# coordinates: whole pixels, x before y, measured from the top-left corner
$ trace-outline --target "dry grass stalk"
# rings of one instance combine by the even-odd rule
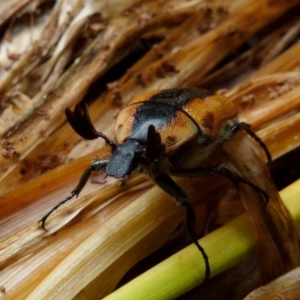
[[[263,299],[269,300],[273,299],[278,296],[279,293],[281,297],[292,298],[297,298],[299,294],[300,275],[299,277],[300,268],[296,268],[275,280],[267,285],[257,289],[248,295],[244,300]]]
[[[286,43],[292,43],[296,40],[295,31],[299,31],[299,21],[297,16],[294,16],[282,24],[275,30],[270,33],[266,38],[262,40],[245,52],[238,56],[221,68],[212,73],[203,80],[203,85],[215,89],[227,88],[232,87],[241,82],[241,78],[244,81],[252,77],[259,77],[276,73],[279,71],[284,72],[295,69],[299,64],[299,59],[296,54],[298,49],[297,43],[284,53],[284,57],[280,56],[278,60],[280,65],[277,65],[277,57],[282,51],[286,47]],[[259,65],[260,69],[254,71],[253,67],[257,66]]]
[[[257,236],[258,242],[258,258],[261,271],[262,280],[264,283],[269,282],[271,278],[275,278],[299,265],[300,261],[300,255],[297,232],[295,228],[289,212],[284,205],[273,183],[268,170],[264,163],[260,153],[253,147],[253,143],[249,143],[248,139],[244,138],[234,142],[226,143],[223,147],[226,153],[228,160],[232,165],[230,169],[234,169],[236,173],[254,183],[264,188],[270,196],[270,198],[267,205],[260,205],[264,201],[263,196],[257,197],[257,193],[253,193],[250,187],[244,185],[239,187],[242,192],[241,199]]]
[[[120,47],[126,47],[126,41],[135,37],[143,31],[159,24],[165,25],[177,18],[191,14],[200,2],[194,1],[180,4],[170,1],[166,7],[166,11],[160,8],[157,16],[157,3],[149,1],[149,5],[130,11],[126,14],[114,19],[95,42],[84,52],[79,61],[72,66],[58,81],[53,92],[42,97],[34,110],[24,116],[22,122],[18,123],[6,133],[3,137],[11,143],[20,155],[19,160],[23,160],[32,151],[64,121],[60,112],[72,103],[78,102],[83,96],[91,82],[113,64],[122,57],[116,50]],[[268,6],[267,2],[248,1],[250,3],[245,2],[239,14],[233,15],[213,30],[189,43],[178,51],[156,61],[143,71],[142,78],[150,78],[145,87],[136,84],[136,78],[131,79],[131,89],[118,91],[125,103],[133,96],[144,90],[159,88],[190,85],[194,85],[223,58],[245,41],[248,37],[289,8],[293,3]],[[13,182],[18,178],[16,168],[19,169],[18,159],[12,158],[1,162],[2,173],[0,178],[3,183]],[[256,22],[252,22],[251,16],[259,14],[263,14]],[[239,33],[241,26],[248,29],[243,34]],[[141,19],[143,10],[148,18]],[[163,78],[156,78],[160,72]],[[32,130],[39,127],[39,132]],[[203,65],[200,71],[198,65]],[[99,45],[98,40],[102,41]]]
[[[78,136],[64,122],[63,109],[79,101],[94,81],[125,56],[132,48],[132,41],[142,36],[169,35],[151,50],[91,105],[90,111],[96,126],[112,138],[114,119],[123,104],[139,92],[157,88],[198,85],[203,81],[211,84],[212,80],[219,81],[238,61],[204,78],[221,60],[246,41],[249,37],[296,5],[299,1],[274,1],[270,7],[268,1],[242,1],[216,2],[212,5],[199,1],[175,1],[150,1],[130,7],[134,1],[122,2],[129,10],[120,13],[109,5],[101,7],[104,16],[89,25],[96,30],[94,39],[87,39],[84,50],[70,67],[66,67],[70,62],[78,36],[83,36],[81,25],[93,14],[101,9],[93,0],[81,8],[79,1],[57,1],[54,7],[46,7],[45,15],[35,17],[40,19],[34,31],[47,34],[49,41],[39,39],[18,58],[12,67],[8,66],[0,79],[4,100],[13,99],[13,103],[2,114],[2,132],[10,128],[2,137],[3,158],[0,162],[2,191],[12,189],[1,196],[1,223],[0,282],[8,299],[55,299],[59,296],[68,299],[98,298],[108,294],[128,269],[163,243],[183,218],[182,212],[156,187],[144,192],[150,185],[143,177],[132,178],[122,189],[113,179],[101,186],[88,183],[79,199],[62,207],[49,221],[50,234],[42,232],[36,222],[50,207],[73,189],[82,171],[96,155],[105,155],[107,149],[99,151],[99,143],[79,142]],[[239,107],[241,119],[253,124],[276,158],[299,146],[299,114],[294,112],[299,106],[299,73],[295,70],[299,63],[296,44],[277,58],[272,60],[287,44],[293,41],[299,24],[291,21],[276,30],[247,56],[262,54],[264,67],[248,76],[236,78],[230,84],[236,87],[227,93]],[[203,179],[195,181],[185,180],[180,181],[192,194],[196,193],[195,205],[200,205],[201,199],[220,200],[229,182]],[[279,204],[276,208],[272,203],[260,211],[255,199],[244,197],[252,192],[242,187],[243,201],[254,207],[258,214],[251,217],[265,224],[255,231],[260,239],[266,236],[260,230],[270,225],[276,232],[278,224],[260,219],[262,214],[274,216],[274,210],[285,211],[276,218],[287,214],[272,188],[265,179],[264,184]],[[296,243],[291,224],[282,226],[289,234],[279,230],[278,236],[266,239],[265,248],[274,250],[277,240]],[[239,257],[233,253],[229,264],[222,265],[224,257],[219,260],[220,265],[212,263],[214,275],[235,264],[247,254],[254,245],[250,242]],[[289,252],[289,265],[264,275],[269,278],[294,266],[298,260],[296,251],[295,257]],[[213,263],[217,248],[214,243],[202,241]],[[200,282],[203,272],[197,258],[196,275],[198,279],[180,292],[184,292]],[[71,159],[76,160],[29,181],[45,170]],[[230,147],[226,155],[237,165],[242,165]],[[26,9],[32,14],[32,9],[23,2],[24,8],[15,7],[15,13],[26,14]],[[13,15],[10,5],[0,21],[4,23]],[[67,11],[72,11],[74,17],[70,26]],[[250,70],[251,58],[243,65]],[[273,46],[277,45],[268,57],[264,56]],[[257,182],[255,176],[239,170]],[[63,32],[67,35],[55,46]],[[262,271],[271,270],[261,263]],[[282,251],[290,251],[294,246],[288,246]],[[200,185],[204,187],[200,191],[194,188]],[[291,207],[291,214],[299,209]],[[42,5],[38,0],[31,5]],[[34,74],[40,80],[34,81]],[[36,52],[42,47],[43,53]],[[233,72],[227,80],[232,80]]]

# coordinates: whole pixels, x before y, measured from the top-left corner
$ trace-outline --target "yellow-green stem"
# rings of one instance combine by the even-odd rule
[[[200,255],[197,249],[193,244],[184,249],[146,272],[106,297],[105,300],[136,300],[173,299],[185,293],[200,284],[203,279],[205,268]],[[209,257],[211,267],[212,277],[226,270],[244,260],[254,249],[256,240],[255,235],[246,215],[244,214],[203,238],[199,242],[204,248]],[[300,191],[300,180],[298,180],[280,193],[291,214],[296,225],[300,224],[300,203],[299,199]]]

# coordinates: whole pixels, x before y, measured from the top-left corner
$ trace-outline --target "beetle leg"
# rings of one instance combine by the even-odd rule
[[[177,169],[171,170],[170,174],[174,176],[183,177],[196,177],[214,175],[220,175],[227,178],[233,182],[234,183],[242,183],[247,185],[251,187],[257,192],[261,194],[265,197],[266,201],[265,205],[266,204],[267,204],[269,197],[269,195],[257,185],[232,172],[230,169],[223,167],[218,167],[212,166],[214,167],[204,167],[192,169]]]
[[[149,162],[152,163],[159,159],[165,152],[165,146],[162,144],[161,137],[160,133],[156,131],[155,127],[151,124],[148,128],[147,138],[146,147],[146,156]]]
[[[185,193],[167,174],[157,174],[151,177],[154,182],[162,189],[171,196],[177,201],[179,205],[185,207],[186,213],[186,224],[187,232],[189,236],[200,252],[201,253],[205,263],[205,275],[204,282],[208,280],[210,276],[210,267],[208,257],[203,247],[198,242],[195,228],[196,222],[196,216],[195,211],[192,205],[191,205],[189,197]]]
[[[251,136],[262,148],[264,150],[267,157],[267,163],[269,163],[273,160],[272,159],[271,155],[267,147],[264,143],[251,129],[251,125],[244,122],[242,122],[235,124],[236,125],[232,128],[232,132],[235,133],[240,130],[243,130],[247,132],[247,134]]]
[[[46,231],[47,231],[45,225],[47,219],[52,213],[54,211],[60,207],[62,205],[76,196],[77,197],[87,182],[92,172],[99,172],[104,170],[109,160],[96,160],[86,169],[82,175],[78,184],[65,199],[61,201],[48,211],[38,222],[41,222],[41,227]]]

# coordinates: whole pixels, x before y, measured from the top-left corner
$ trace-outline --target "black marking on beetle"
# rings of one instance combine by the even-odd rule
[[[132,124],[132,138],[146,140],[147,135],[149,126],[152,125],[158,130],[162,129],[165,125],[173,121],[176,116],[177,109],[173,106],[162,103],[154,103],[150,101],[142,102],[140,106],[137,107]]]
[[[210,112],[207,112],[205,116],[203,118],[204,123],[204,127],[209,129],[211,130],[213,128],[215,116],[214,117],[214,113]]]
[[[204,134],[199,126],[199,125],[187,112],[183,110],[183,107],[196,98],[206,98],[213,94],[205,89],[189,88],[184,88],[182,89],[171,89],[165,90],[149,98],[148,101],[140,101],[140,106],[137,107],[132,125],[132,137],[142,139],[146,138],[149,126],[153,124],[157,131],[159,130],[176,118],[176,114],[179,110],[188,117],[195,125],[198,129],[198,134]],[[136,106],[136,103],[132,104]]]
[[[166,139],[166,147],[174,145],[176,142],[176,137],[174,136],[168,136]]]
[[[204,98],[204,99],[212,95],[213,94],[209,91],[205,89],[191,88],[181,88],[179,89],[171,89],[165,90],[149,98],[149,101],[164,103],[166,103],[169,105],[176,106],[177,108],[181,108],[188,104],[191,101],[196,98]]]

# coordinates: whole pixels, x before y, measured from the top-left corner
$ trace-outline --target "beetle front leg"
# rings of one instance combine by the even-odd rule
[[[175,169],[170,172],[171,176],[186,177],[197,177],[215,175],[220,175],[227,178],[233,182],[234,183],[242,183],[247,185],[251,187],[257,192],[263,195],[266,199],[266,204],[268,201],[270,196],[263,190],[260,187],[253,183],[234,173],[229,169],[224,167],[218,167],[212,166],[214,167],[206,167],[191,169]]]
[[[208,280],[210,276],[210,266],[209,262],[208,257],[203,247],[199,244],[196,233],[196,214],[194,209],[190,202],[189,198],[181,188],[166,174],[158,174],[160,175],[151,176],[152,180],[162,189],[171,196],[177,201],[179,205],[185,207],[186,213],[186,224],[187,232],[192,241],[197,247],[200,252],[201,253],[205,263],[205,274],[204,283]]]
[[[96,160],[86,169],[82,175],[78,184],[75,188],[75,189],[71,191],[70,195],[63,200],[61,201],[48,211],[38,222],[41,222],[41,227],[46,231],[45,225],[46,221],[51,214],[62,205],[76,196],[77,197],[82,190],[90,176],[92,172],[100,172],[104,170],[109,160]]]

